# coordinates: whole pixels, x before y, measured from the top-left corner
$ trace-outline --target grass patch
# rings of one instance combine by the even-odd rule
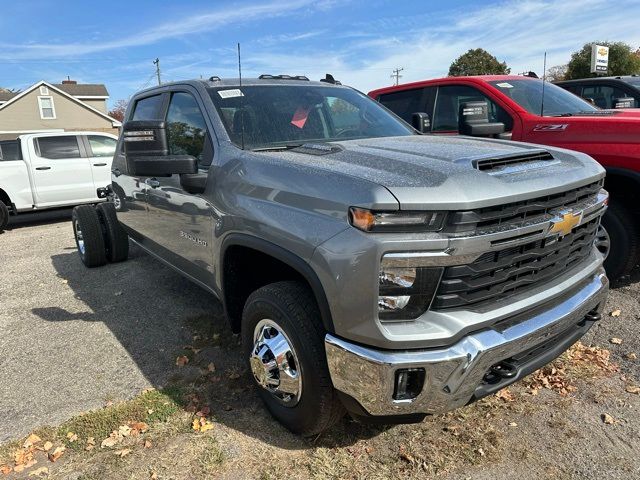
[[[67,432],[74,432],[80,440],[67,445],[75,449],[82,449],[87,438],[92,437],[98,441],[107,437],[113,430],[117,430],[119,426],[132,422],[145,422],[149,424],[160,422],[165,422],[173,415],[182,409],[182,391],[175,386],[164,390],[149,390],[134,398],[99,410],[94,410],[68,420],[59,427],[56,432],[58,438],[66,438]]]

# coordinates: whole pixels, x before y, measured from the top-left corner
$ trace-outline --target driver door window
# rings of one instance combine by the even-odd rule
[[[172,95],[166,119],[169,155],[189,155],[197,158],[200,168],[208,168],[211,164],[213,157],[213,151],[210,137],[207,132],[206,123],[197,101],[191,94],[184,92],[177,92]]]
[[[435,132],[457,132],[459,128],[459,109],[461,104],[473,101],[487,101],[489,108],[489,122],[502,122],[505,126],[505,132],[510,132],[513,128],[513,119],[506,111],[474,87],[460,85],[440,86],[437,92],[432,131]]]

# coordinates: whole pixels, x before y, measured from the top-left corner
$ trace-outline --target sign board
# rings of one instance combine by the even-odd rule
[[[594,44],[592,45],[591,66],[590,73],[607,73],[608,71],[609,47]]]

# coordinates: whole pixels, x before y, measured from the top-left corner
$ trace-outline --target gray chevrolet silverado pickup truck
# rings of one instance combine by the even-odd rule
[[[115,202],[75,208],[72,222],[80,256],[88,268],[126,259],[129,240],[221,299],[232,329],[241,333],[246,364],[270,413],[292,431],[308,436],[328,428],[345,414],[380,422],[415,422],[429,415],[460,407],[501,389],[546,364],[574,343],[600,318],[609,286],[594,241],[609,195],[602,189],[604,170],[587,155],[566,150],[498,140],[422,135],[370,98],[327,77],[318,83],[299,77],[265,75],[255,79],[212,79],[171,83],[137,93],[130,102],[113,163],[111,195]]]

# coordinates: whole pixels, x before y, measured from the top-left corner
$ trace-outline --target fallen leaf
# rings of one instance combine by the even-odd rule
[[[145,440],[144,444],[144,448],[151,448],[152,446],[152,442],[149,440]]]
[[[621,310],[619,309],[615,309],[617,310],[614,310],[609,314],[613,317],[619,317],[621,313]]]
[[[477,451],[480,455],[481,456],[485,456],[485,453],[483,449],[482,448],[478,448]]]
[[[200,429],[200,425],[199,418],[198,420],[197,418],[193,420],[192,425],[192,429],[196,431],[199,431]]]
[[[606,413],[605,413],[601,415],[602,421],[606,424],[611,424],[615,423],[615,419],[610,415]]]
[[[101,448],[109,448],[115,446],[120,440],[120,438],[116,436],[109,436],[101,442]]]
[[[636,360],[637,358],[637,354],[632,352],[633,353],[628,353],[625,357],[629,360]]]
[[[152,409],[148,409],[147,412],[149,415],[153,414],[154,410]]]
[[[29,477],[47,475],[49,474],[49,471],[47,467],[41,467],[37,469],[32,471],[28,474]]]
[[[626,388],[626,392],[634,394],[640,394],[640,386],[636,386],[628,385]]]
[[[61,447],[56,447],[53,452],[48,453],[48,457],[51,462],[55,462],[56,461],[62,456],[66,449],[64,446],[59,446]]]
[[[513,395],[509,390],[509,389],[505,388],[497,392],[495,395],[497,398],[501,399],[506,402],[511,402],[515,401],[515,397]]]
[[[147,423],[143,422],[133,422],[135,423],[130,423],[129,426],[133,429],[137,430],[142,433],[148,432],[149,428],[149,427]]]
[[[240,378],[240,374],[236,372],[233,372],[228,375],[228,377],[229,379],[234,380]]]
[[[16,465],[13,469],[15,473],[20,473],[25,470],[26,466],[24,465]]]
[[[152,472],[151,477],[150,475],[150,480],[157,480],[158,478],[158,476],[156,472]]]
[[[9,465],[3,464],[4,465],[0,465],[0,473],[2,473],[4,475],[8,475],[13,469]]]
[[[131,453],[131,449],[123,449],[121,450],[115,451],[114,454],[122,458],[123,457],[124,457],[130,453]]]
[[[72,432],[68,432],[66,436],[68,441],[71,443],[75,442],[78,438],[77,434],[76,434]]]
[[[208,421],[203,425],[202,424],[199,431],[203,433],[214,428],[212,423]]]
[[[46,441],[43,446],[43,450],[46,452],[48,452],[53,446],[52,442],[48,441]]]
[[[192,423],[192,429],[196,431],[202,432],[202,433],[213,429],[213,424],[209,421],[204,418],[205,417],[201,417],[199,418],[195,418]]]
[[[208,364],[207,369],[210,372],[214,372],[216,370],[215,366],[216,365],[212,362]]]
[[[27,438],[23,444],[23,448],[28,448],[37,443],[41,442],[41,438],[38,436],[34,434],[30,434]]]
[[[208,406],[203,406],[197,413],[196,411],[196,416],[203,417],[205,417],[209,415],[210,413],[210,407]]]
[[[623,342],[621,338],[613,337],[609,339],[609,342],[612,344],[620,345]]]
[[[114,293],[114,296],[121,296],[123,292],[122,291],[118,291]]]
[[[510,422],[509,425],[511,427],[516,427],[519,425],[515,422]]]
[[[176,359],[176,365],[180,367],[181,367],[187,364],[189,361],[188,357],[184,355],[180,356],[179,355]]]
[[[13,458],[16,466],[22,466],[26,464],[33,459],[33,455],[32,451],[28,450],[20,449],[15,452]]]
[[[127,425],[122,425],[118,428],[118,432],[122,437],[126,437],[130,435],[132,428]]]
[[[86,443],[89,445],[95,445],[95,441],[94,437],[88,437]]]

